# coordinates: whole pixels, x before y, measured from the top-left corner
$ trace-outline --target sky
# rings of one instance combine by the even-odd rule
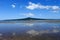
[[[0,0],[0,20],[11,19],[19,19],[29,17],[38,18],[51,19],[60,19],[60,0]]]

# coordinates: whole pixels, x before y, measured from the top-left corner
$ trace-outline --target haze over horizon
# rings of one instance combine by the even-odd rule
[[[16,19],[29,17],[38,18],[51,19],[60,19],[60,0],[0,0],[0,20],[11,19]]]

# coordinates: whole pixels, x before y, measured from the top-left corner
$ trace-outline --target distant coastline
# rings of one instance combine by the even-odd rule
[[[55,23],[60,23],[60,19],[45,19],[33,18],[28,17],[28,18],[19,19],[15,19],[5,20],[0,20],[0,23],[22,23],[20,22],[24,23],[28,23],[39,22],[44,22]]]

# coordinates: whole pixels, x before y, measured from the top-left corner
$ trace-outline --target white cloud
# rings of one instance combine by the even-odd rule
[[[24,13],[26,14],[22,14],[27,17],[31,17],[36,16],[32,13]]]
[[[52,6],[52,9],[55,10],[59,10],[60,8],[59,6]]]
[[[54,13],[58,13],[60,11],[56,10],[51,11]]]
[[[47,5],[37,4],[31,2],[30,1],[28,6],[26,6],[26,8],[31,10],[38,9],[47,9],[56,10],[60,10],[60,7],[58,6],[51,6]]]
[[[17,6],[14,4],[11,5],[13,9],[14,8]]]
[[[29,2],[29,6],[26,6],[27,9],[29,9],[33,10],[39,7],[39,5],[31,2]]]

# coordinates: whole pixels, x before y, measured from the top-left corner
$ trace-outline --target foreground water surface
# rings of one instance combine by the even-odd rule
[[[37,23],[39,22],[35,23],[1,23],[0,26],[0,40],[60,40],[60,23],[49,23],[45,22]]]

